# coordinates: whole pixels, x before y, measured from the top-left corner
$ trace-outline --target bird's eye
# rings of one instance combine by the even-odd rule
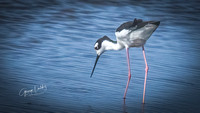
[[[98,47],[98,43],[96,43],[94,47],[95,51],[96,50],[100,49]]]

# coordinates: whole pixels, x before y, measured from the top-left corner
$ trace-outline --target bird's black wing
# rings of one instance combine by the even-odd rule
[[[132,21],[126,22],[120,25],[116,30],[116,32],[119,32],[123,30],[124,29],[129,29],[133,28],[138,29],[146,25],[146,23],[145,21],[144,23],[142,19],[136,19],[135,17],[134,21]]]

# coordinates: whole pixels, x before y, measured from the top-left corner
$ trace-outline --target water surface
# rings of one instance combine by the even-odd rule
[[[31,1],[9,0],[0,2],[0,93],[0,112],[7,112],[87,112],[145,112],[149,113],[154,112],[168,112],[197,113],[200,111],[199,107],[200,81],[199,59],[200,27],[200,3],[197,1],[188,2],[175,0],[171,1],[131,1],[127,0],[119,1],[109,1],[105,2],[85,0],[65,1],[60,0],[54,1]],[[125,50],[117,51],[107,51],[100,58],[92,79],[90,76],[96,55],[93,46],[97,39],[106,35],[115,41],[115,29],[124,22],[132,20],[135,18],[140,18],[144,20],[160,20],[161,24],[148,41],[145,46],[147,60],[149,67],[149,72],[147,82],[145,106],[142,104],[143,82],[144,82],[145,66],[142,53],[142,48],[131,48],[130,53],[132,77],[128,90],[126,102],[124,104],[123,95],[128,77]],[[28,96],[20,96],[19,93],[22,88],[32,89],[36,86],[40,85],[46,85],[47,89],[44,94]]]

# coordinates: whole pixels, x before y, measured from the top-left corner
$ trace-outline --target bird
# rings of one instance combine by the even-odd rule
[[[115,33],[116,39],[116,41],[111,40],[107,35],[106,37],[106,35],[99,39],[98,39],[94,45],[94,49],[96,50],[96,54],[97,54],[93,69],[91,74],[90,77],[91,78],[94,72],[97,62],[100,57],[105,51],[112,50],[121,50],[125,48],[126,49],[126,53],[128,68],[128,78],[123,98],[126,99],[126,96],[129,84],[131,77],[131,72],[129,56],[129,48],[134,47],[142,47],[143,54],[145,65],[145,77],[144,81],[143,98],[142,102],[144,105],[145,93],[146,87],[146,83],[148,72],[149,67],[148,66],[145,54],[145,51],[144,46],[146,42],[150,37],[155,30],[157,29],[160,24],[160,21],[143,21],[142,19],[138,19],[136,17],[133,21],[129,21],[122,24],[117,28]]]

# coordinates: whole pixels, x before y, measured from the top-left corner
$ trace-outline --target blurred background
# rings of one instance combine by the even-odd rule
[[[200,69],[199,65],[200,51],[200,31],[200,2],[196,1],[176,0],[163,0],[159,1],[153,0],[110,0],[106,1],[94,0],[50,0],[46,1],[36,0],[29,1],[19,0],[1,0],[0,3],[0,112],[31,112],[35,113],[44,112],[82,112],[86,113],[91,112],[113,112],[117,113],[126,112],[145,112],[149,113],[156,112],[167,112],[196,113],[200,112],[199,104],[200,86]],[[146,21],[151,20],[157,20],[162,22],[145,45],[147,61],[149,66],[149,71],[147,81],[145,104],[142,104],[143,85],[145,72],[145,65],[142,53],[142,48],[131,48],[130,53],[132,77],[128,90],[126,102],[123,101],[123,95],[128,77],[125,50],[117,51],[109,51],[104,53],[99,60],[96,69],[92,78],[90,76],[94,63],[96,55],[94,48],[94,44],[97,39],[106,35],[115,41],[115,29],[125,22],[134,20],[134,18],[140,18]],[[20,96],[19,93],[22,88],[32,89],[36,85],[42,85],[46,85],[47,89],[43,94],[38,95]]]

